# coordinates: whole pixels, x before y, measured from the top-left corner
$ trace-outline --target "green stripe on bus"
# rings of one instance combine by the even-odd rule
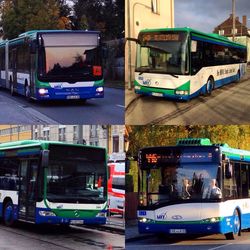
[[[72,218],[92,218],[96,216],[101,210],[102,209],[96,210],[88,210],[68,209],[51,209],[51,211],[55,213],[57,217]]]
[[[141,88],[141,90],[147,93],[151,93],[154,92],[170,95],[175,95],[175,91],[177,90],[190,91],[190,81],[189,81],[185,83],[179,87],[175,89],[164,89],[151,87],[145,86],[140,85],[135,79],[134,84],[136,86],[142,87]]]
[[[96,81],[94,82],[94,86],[103,86],[104,84],[104,80],[102,79],[103,80]]]

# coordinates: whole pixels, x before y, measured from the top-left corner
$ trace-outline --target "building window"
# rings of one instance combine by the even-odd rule
[[[235,28],[233,33],[233,29],[231,30],[232,34],[237,34],[238,32],[236,28]]]
[[[158,14],[159,12],[159,5],[158,0],[151,0],[151,6],[152,12]]]
[[[34,139],[37,140],[38,138],[38,132],[36,130],[34,133]]]
[[[44,132],[43,130],[43,139],[45,140],[49,140],[50,135],[50,131],[49,130],[45,130]]]
[[[224,30],[219,30],[219,35],[223,35],[222,36],[224,35]]]
[[[78,126],[76,125],[74,125],[73,128],[73,140],[77,140],[78,138],[78,129],[77,131]]]
[[[59,141],[66,141],[66,128],[65,127],[63,128],[59,128]]]
[[[119,136],[113,136],[113,152],[119,152]]]

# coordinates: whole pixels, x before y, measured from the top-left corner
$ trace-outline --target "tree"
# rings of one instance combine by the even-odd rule
[[[59,26],[60,10],[58,4],[56,0],[5,0],[2,7],[2,25],[4,32],[4,38],[11,39],[18,36],[19,34],[29,30],[38,29],[57,29]]]
[[[76,29],[86,29],[97,30],[101,31],[105,40],[109,40],[124,37],[124,12],[125,4],[124,0],[74,0],[74,5],[73,10],[74,8],[75,17],[74,24]]]

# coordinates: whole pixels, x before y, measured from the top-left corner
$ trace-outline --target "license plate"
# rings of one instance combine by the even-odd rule
[[[71,95],[67,96],[67,99],[80,99],[80,96],[78,95]]]
[[[170,229],[170,234],[186,234],[186,229]]]
[[[161,93],[154,93],[153,91],[152,96],[163,97],[163,94]]]
[[[72,225],[80,225],[84,224],[84,220],[71,220],[70,223]]]

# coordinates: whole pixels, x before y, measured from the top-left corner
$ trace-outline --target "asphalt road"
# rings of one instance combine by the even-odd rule
[[[211,96],[207,97],[203,96],[193,99],[188,102],[181,102],[171,101],[166,99],[153,97],[140,97],[134,100],[132,104],[126,109],[126,124],[135,125],[157,124],[176,125],[197,125],[195,124],[203,125],[226,124],[244,124],[250,122],[249,109],[250,111],[250,80],[239,83],[233,83],[213,91]]]
[[[236,240],[225,240],[225,235],[214,235],[199,237],[186,237],[182,235],[179,235],[175,237],[170,239],[166,237],[164,238],[159,238],[155,236],[150,236],[145,238],[141,238],[136,241],[126,242],[126,250],[132,250],[136,249],[137,250],[146,248],[151,250],[152,249],[163,250],[167,249],[180,250],[222,250],[250,250],[250,232],[242,232],[242,235]]]
[[[84,103],[77,101],[69,101],[65,102],[61,101],[57,102],[27,102],[23,96],[16,96],[12,97],[7,90],[0,90],[0,123],[3,124],[117,124],[115,125],[124,124],[124,112],[125,108],[124,99],[124,91],[120,89],[110,88],[105,88],[105,97],[102,99],[91,99]]]
[[[100,231],[95,229],[85,228],[72,227],[68,229],[63,229],[58,226],[47,226],[39,227],[35,225],[24,223],[19,223],[16,227],[12,228],[5,227],[3,224],[0,224],[0,249],[6,249],[10,250],[14,249],[23,250],[64,250],[66,249],[71,250],[75,249],[79,250],[98,249],[124,249],[124,235],[117,234],[104,231]]]

